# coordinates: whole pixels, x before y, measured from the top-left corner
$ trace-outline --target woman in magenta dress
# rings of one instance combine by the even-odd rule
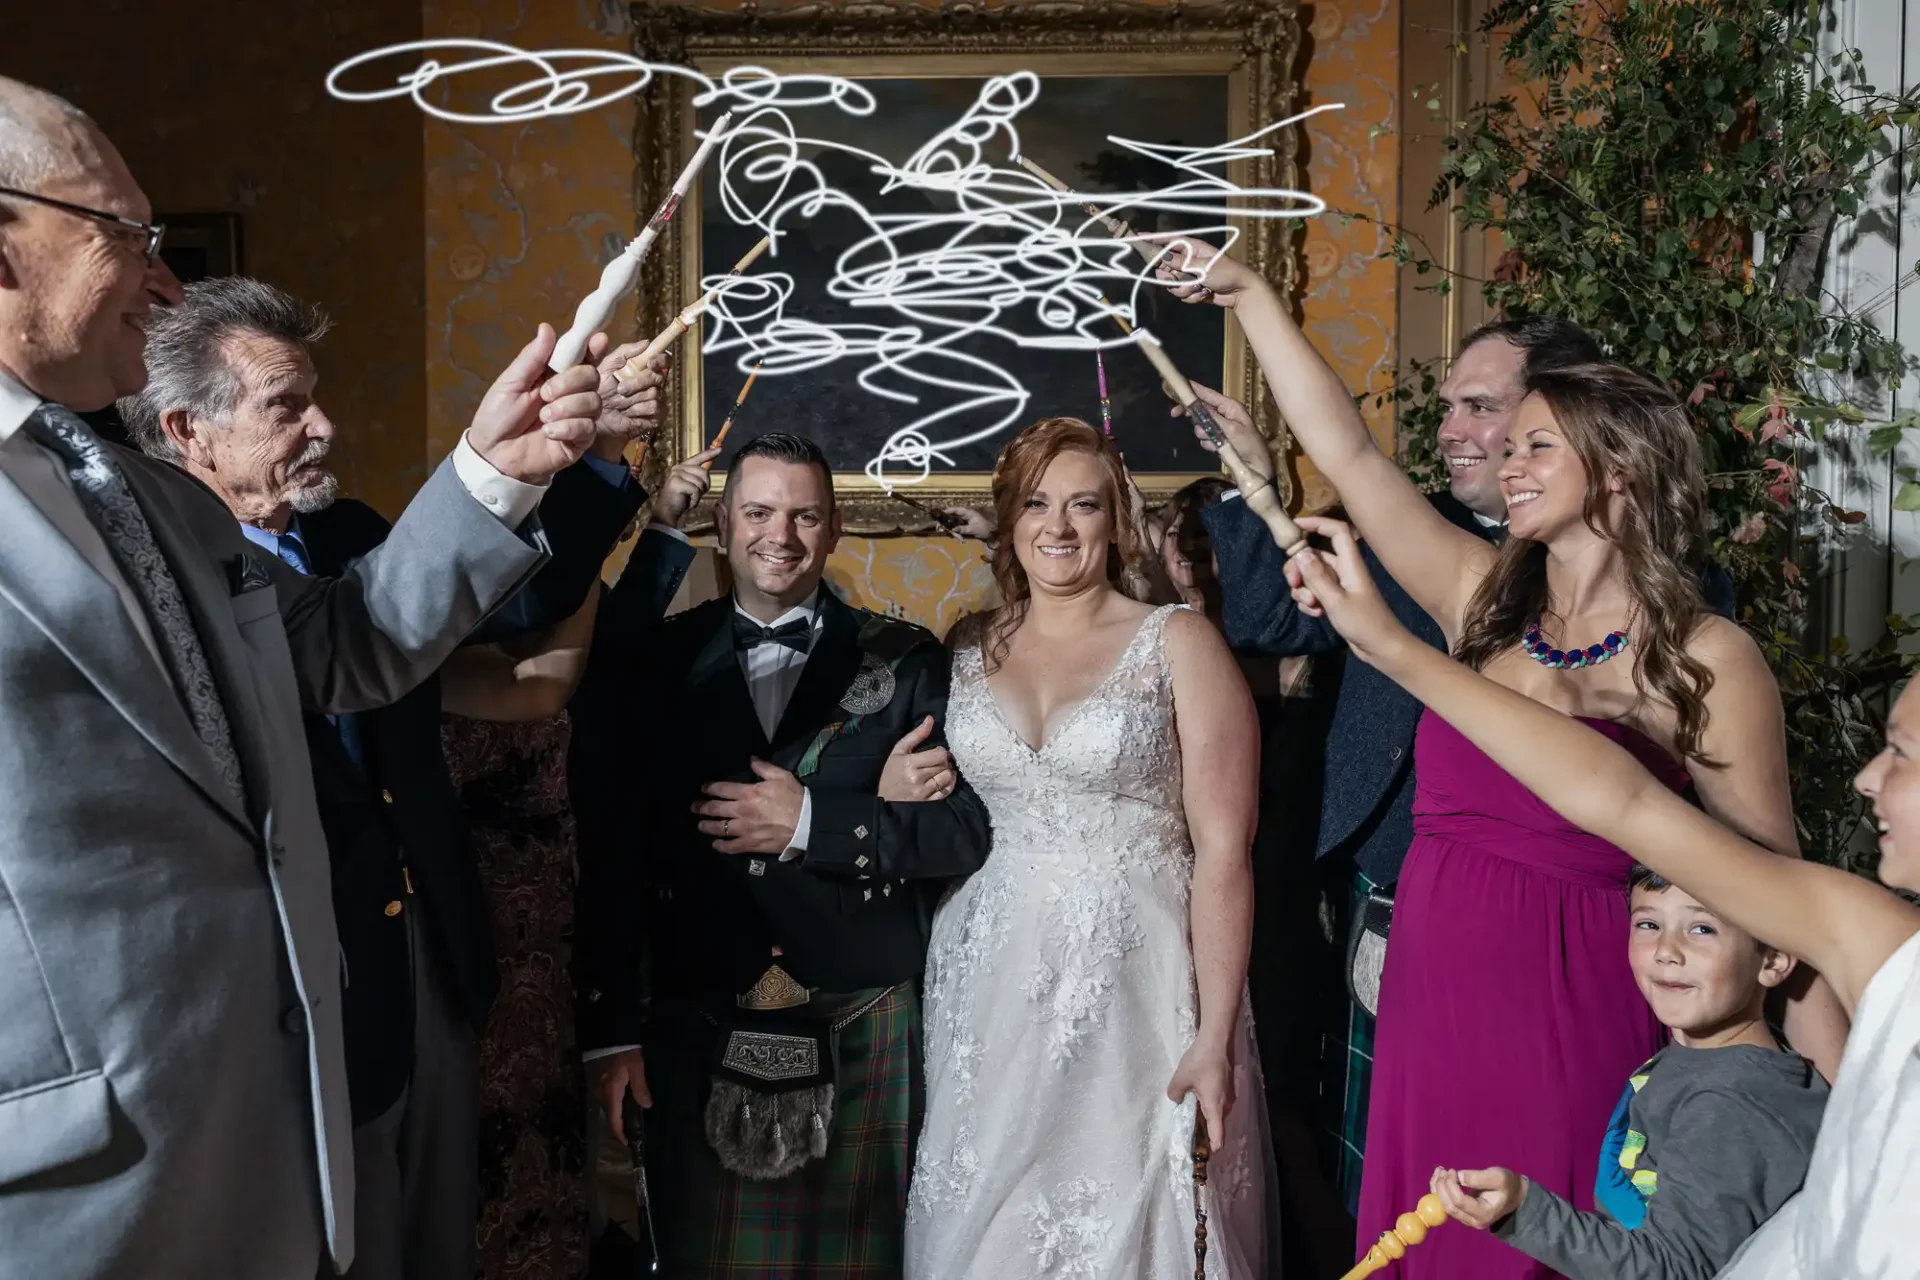
[[[1629,856],[1568,824],[1440,719],[1428,714],[1416,737],[1415,841],[1402,871],[1381,993],[1360,1219],[1363,1250],[1419,1197],[1418,1187],[1436,1165],[1479,1168],[1467,1154],[1528,1152],[1528,1176],[1590,1210],[1602,1138],[1624,1081],[1664,1043],[1664,1030],[1637,989],[1627,961]],[[1487,1232],[1442,1232],[1405,1261],[1401,1276],[1528,1277],[1553,1275]],[[1631,750],[1657,777],[1678,791],[1687,779],[1672,757],[1634,728],[1587,720]]]
[[[1592,364],[1535,374],[1530,388],[1484,388],[1463,411],[1508,393],[1519,400],[1505,439],[1483,450],[1508,507],[1509,539],[1498,549],[1447,523],[1373,441],[1347,389],[1313,349],[1267,282],[1228,255],[1188,240],[1173,246],[1160,272],[1186,300],[1233,307],[1293,436],[1341,495],[1353,522],[1386,569],[1442,628],[1455,655],[1495,681],[1613,734],[1677,788],[1690,779],[1700,802],[1723,823],[1784,854],[1796,854],[1779,691],[1755,644],[1738,626],[1703,610],[1698,582],[1706,550],[1703,475],[1696,436],[1671,391],[1622,365]],[[1401,875],[1381,994],[1359,1228],[1362,1252],[1425,1192],[1435,1167],[1470,1167],[1480,1160],[1539,1171],[1538,1182],[1584,1207],[1590,1204],[1602,1135],[1623,1079],[1662,1042],[1628,969],[1627,856],[1561,821],[1445,724],[1429,716],[1416,739],[1416,835]],[[1550,1273],[1479,1233],[1438,1231],[1399,1265],[1401,1280],[1527,1280]],[[1824,984],[1788,1007],[1787,1030],[1801,1052],[1828,1068],[1837,1061],[1845,1023]],[[1240,438],[1237,449],[1258,467],[1270,467],[1263,441]]]

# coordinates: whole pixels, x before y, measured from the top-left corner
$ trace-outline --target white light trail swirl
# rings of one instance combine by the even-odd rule
[[[702,289],[718,287],[702,346],[710,354],[736,353],[741,372],[757,363],[768,379],[851,360],[862,388],[883,400],[920,408],[925,396],[940,403],[892,433],[864,470],[883,487],[925,480],[936,463],[952,467],[951,451],[997,435],[1020,421],[1030,393],[994,362],[958,347],[980,336],[1017,348],[1086,352],[1130,344],[1113,317],[1137,324],[1139,289],[1156,286],[1148,253],[1178,257],[1178,239],[1144,251],[1112,237],[1100,220],[1156,211],[1203,220],[1187,233],[1231,245],[1239,235],[1228,219],[1300,218],[1323,211],[1321,199],[1289,188],[1245,188],[1226,178],[1227,164],[1271,155],[1267,139],[1336,104],[1325,104],[1216,146],[1155,145],[1109,135],[1106,142],[1166,167],[1169,184],[1147,192],[1058,192],[1021,167],[1018,119],[1041,95],[1041,78],[1023,71],[989,79],[967,111],[902,160],[796,132],[793,113],[828,109],[856,119],[874,114],[876,99],[858,80],[736,67],[717,80],[687,68],[605,50],[569,49],[532,52],[484,40],[448,39],[397,44],[352,57],[332,70],[326,86],[335,98],[358,103],[409,97],[420,110],[455,125],[520,123],[591,111],[647,89],[658,75],[691,81],[695,110],[732,111],[735,120],[711,162],[726,217],[773,237],[776,264],[782,231],[835,206],[856,216],[867,233],[838,256],[827,292],[874,322],[826,324],[807,318],[791,276],[777,270],[703,279]],[[858,195],[832,186],[810,156],[824,151],[853,156],[874,176],[882,194],[911,188],[934,200],[935,213],[896,214],[870,211]],[[528,78],[465,110],[451,105],[459,79],[523,72]]]

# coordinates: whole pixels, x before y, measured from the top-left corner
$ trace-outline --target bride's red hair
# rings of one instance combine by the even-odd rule
[[[1026,611],[1032,589],[1014,551],[1013,530],[1049,465],[1061,454],[1071,452],[1090,454],[1102,465],[1102,501],[1112,515],[1115,540],[1107,555],[1107,581],[1119,587],[1129,569],[1138,571],[1144,560],[1144,537],[1131,516],[1124,466],[1111,441],[1088,423],[1077,418],[1059,417],[1040,420],[1018,433],[1001,452],[994,469],[991,492],[998,534],[989,563],[1002,601],[989,626],[984,653],[988,670],[996,668]]]

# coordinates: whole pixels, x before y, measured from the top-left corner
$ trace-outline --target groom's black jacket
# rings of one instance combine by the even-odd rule
[[[883,765],[894,743],[929,714],[937,724],[929,745],[940,745],[949,687],[948,655],[933,634],[916,625],[851,608],[823,589],[818,637],[771,743],[760,727],[734,645],[730,595],[644,629],[620,624],[597,631],[588,681],[576,699],[570,769],[580,862],[575,947],[579,1042],[583,1050],[641,1042],[644,986],[655,1000],[731,1003],[776,962],[807,988],[844,993],[911,980],[923,970],[933,906],[946,882],[979,869],[988,854],[990,835],[985,807],[962,779],[948,800],[892,804],[876,797]],[[813,801],[807,854],[784,864],[776,855],[719,854],[691,811],[707,781],[756,782],[749,760],[756,757],[801,775]],[[858,715],[860,689],[874,687],[880,665],[891,671],[893,690],[884,704]],[[632,614],[613,601],[612,620]]]

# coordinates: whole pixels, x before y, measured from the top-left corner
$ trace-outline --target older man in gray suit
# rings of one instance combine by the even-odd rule
[[[352,1257],[351,1143],[339,1015],[340,962],[300,709],[348,712],[390,702],[435,669],[467,631],[543,562],[545,541],[529,518],[548,477],[576,459],[592,438],[597,374],[585,366],[542,381],[554,335],[543,330],[487,393],[457,451],[431,478],[382,546],[340,580],[305,578],[249,544],[217,498],[175,468],[100,442],[75,415],[140,389],[147,309],[178,297],[178,284],[159,260],[149,204],[111,144],[82,113],[53,96],[0,77],[0,1276],[311,1280],[327,1248],[341,1270]]]

